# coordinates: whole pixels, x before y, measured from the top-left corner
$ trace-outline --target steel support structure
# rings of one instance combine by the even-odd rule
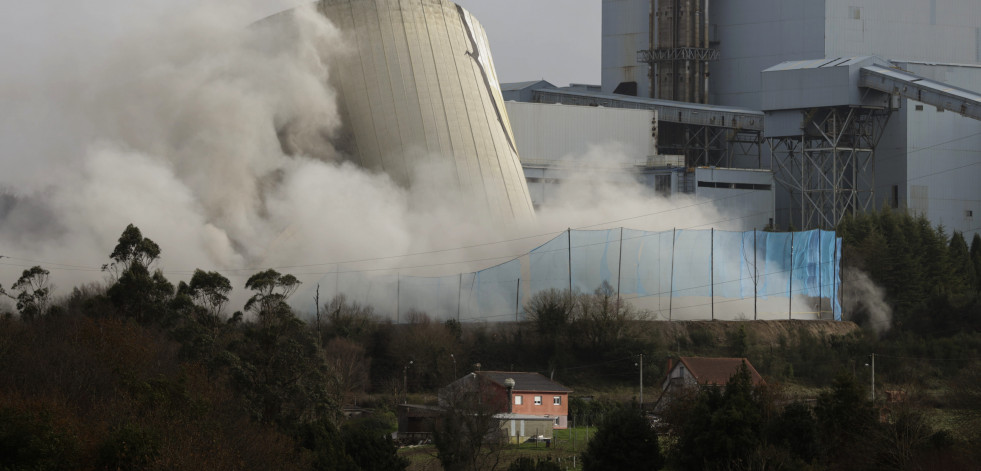
[[[771,164],[775,179],[790,192],[792,197],[791,222],[798,230],[823,229],[833,230],[846,215],[875,209],[875,149],[891,114],[890,110],[882,108],[842,106],[802,109],[801,135],[767,138],[772,157]]]
[[[755,156],[758,168],[760,166],[762,137],[760,131],[690,124],[666,123],[661,122],[658,137],[658,152],[662,154],[675,155],[685,155],[686,167],[710,166],[732,168],[735,156]]]
[[[644,50],[637,51],[637,62],[655,65],[660,62],[681,61],[716,61],[720,58],[720,53],[718,49],[709,48],[687,47],[680,47],[676,48],[667,48]]]

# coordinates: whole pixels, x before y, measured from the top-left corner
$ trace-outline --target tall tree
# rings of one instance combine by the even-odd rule
[[[18,292],[16,296],[8,293],[0,285],[0,294],[8,296],[16,301],[16,307],[24,320],[30,320],[41,317],[47,313],[50,301],[49,271],[39,266],[35,266],[25,271],[10,288]]]
[[[254,312],[261,318],[265,315],[274,314],[288,308],[286,301],[296,290],[301,283],[295,276],[288,274],[281,274],[275,270],[269,269],[252,275],[246,282],[245,287],[255,292],[245,304],[245,310]]]
[[[949,255],[951,266],[951,277],[953,294],[963,294],[968,292],[972,292],[976,284],[976,276],[969,249],[962,233],[955,231],[951,237],[949,244]]]
[[[149,271],[152,264],[159,259],[161,252],[160,248],[154,241],[144,237],[139,229],[134,224],[129,224],[124,230],[110,256],[113,262],[102,267],[102,271],[108,271],[117,276],[137,264]]]
[[[822,455],[831,464],[855,463],[858,468],[870,458],[862,447],[874,430],[876,422],[873,410],[868,399],[868,395],[859,384],[854,376],[843,371],[834,380],[831,391],[823,393],[818,397],[815,409]]]
[[[972,265],[974,269],[975,277],[975,285],[974,287],[975,291],[981,293],[981,234],[975,233],[970,246],[970,257]]]
[[[218,272],[205,272],[197,268],[192,277],[188,286],[189,295],[192,297],[196,304],[206,309],[210,316],[217,319],[221,319],[221,312],[224,306],[228,301],[228,294],[232,289],[230,281]]]
[[[774,417],[767,425],[767,438],[770,443],[788,450],[791,456],[805,463],[812,463],[817,456],[817,424],[809,406],[801,402],[795,402],[786,406],[781,414]]]
[[[584,471],[594,471],[614,469],[624,471],[658,470],[663,466],[664,461],[659,449],[658,436],[647,417],[638,408],[620,408],[603,421],[582,456]]]
[[[718,387],[705,387],[698,395],[684,424],[676,425],[680,431],[675,449],[675,459],[682,469],[698,470],[705,469],[724,469],[728,467],[750,467],[752,458],[760,447],[764,421],[764,404],[754,387],[747,367],[744,363],[729,380],[723,393]]]
[[[440,401],[444,408],[436,421],[432,436],[437,453],[436,457],[446,471],[465,471],[496,468],[501,458],[501,453],[508,439],[500,427],[500,421],[493,416],[506,405],[488,399],[494,396],[485,395],[481,390],[479,381],[472,384],[455,383],[441,393]]]
[[[159,269],[151,271],[152,266],[160,257],[160,248],[155,242],[143,236],[136,226],[129,224],[120,237],[116,246],[110,256],[112,263],[103,265],[102,270],[109,273],[115,278],[115,282],[107,292],[109,299],[123,314],[144,323],[164,320],[168,301],[174,296],[174,286],[167,280]]]

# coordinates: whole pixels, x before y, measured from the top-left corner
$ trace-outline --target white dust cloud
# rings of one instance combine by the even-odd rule
[[[186,279],[195,268],[222,271],[241,294],[246,276],[269,267],[296,274],[309,283],[334,270],[371,270],[396,267],[426,273],[452,274],[489,266],[528,251],[566,228],[631,227],[655,231],[706,224],[723,219],[710,204],[662,199],[640,184],[594,182],[563,187],[556,203],[543,208],[537,221],[519,226],[475,218],[475,207],[440,183],[443,172],[429,164],[415,169],[418,183],[412,190],[396,186],[387,176],[365,171],[345,161],[332,145],[341,126],[334,91],[329,86],[331,57],[349,50],[337,29],[308,6],[279,19],[292,27],[271,29],[267,23],[249,24],[273,11],[232,1],[178,2],[99,0],[75,5],[47,1],[1,7],[0,14],[0,97],[5,111],[0,115],[0,256],[0,283],[8,286],[24,268],[39,264],[52,271],[52,279],[62,290],[103,277],[99,271],[126,225],[132,222],[162,247],[161,267],[172,281]],[[611,152],[593,149],[589,158],[622,159]]]
[[[842,304],[846,320],[856,320],[856,314],[867,315],[866,321],[873,330],[880,334],[890,329],[892,318],[892,309],[885,299],[885,290],[873,282],[867,273],[855,268],[845,267],[842,273]]]

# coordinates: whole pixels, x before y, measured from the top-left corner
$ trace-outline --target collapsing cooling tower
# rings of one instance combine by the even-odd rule
[[[331,73],[345,125],[347,151],[366,168],[383,171],[400,184],[411,187],[416,164],[433,160],[451,176],[449,184],[472,196],[477,203],[487,207],[490,216],[499,219],[529,219],[534,213],[507,116],[484,30],[468,12],[452,2],[440,0],[321,0],[318,7],[344,34],[352,51],[340,58]]]

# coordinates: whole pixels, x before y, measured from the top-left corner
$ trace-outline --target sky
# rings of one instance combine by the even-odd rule
[[[601,71],[600,57],[601,45],[601,0],[458,0],[458,4],[469,10],[481,23],[487,33],[500,81],[505,83],[531,80],[544,79],[559,86],[575,83],[599,84]]]
[[[574,83],[600,84],[601,66],[601,0],[459,0],[455,2],[470,11],[483,26],[488,35],[496,70],[502,83],[545,79],[558,86]],[[306,1],[292,0],[249,0],[262,11],[272,13]]]

